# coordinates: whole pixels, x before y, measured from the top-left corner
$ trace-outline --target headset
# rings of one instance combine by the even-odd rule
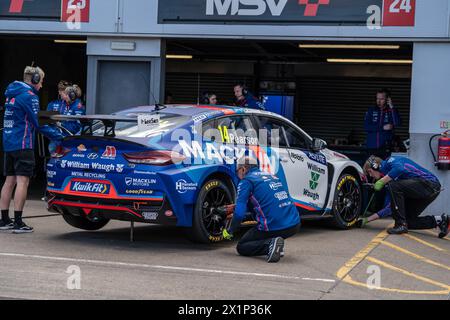
[[[202,103],[205,104],[210,104],[209,97],[210,99],[210,94],[208,92],[204,92],[202,96]]]
[[[74,87],[72,86],[65,89],[68,91],[67,94],[71,102],[71,103],[75,102],[78,97],[77,98],[77,93]]]
[[[248,93],[248,90],[246,86],[242,83],[238,83],[234,86],[240,86],[242,89],[242,93],[245,97]]]
[[[35,68],[34,64],[34,60],[31,65],[31,68],[33,68],[33,71],[27,74],[31,75],[31,83],[35,85],[39,84],[40,83],[42,79],[40,74],[39,71],[40,68],[37,65]]]
[[[368,160],[367,160],[370,166],[370,168],[376,171],[379,171],[380,169],[380,164],[376,161],[376,157],[373,155],[371,156],[370,156]]]

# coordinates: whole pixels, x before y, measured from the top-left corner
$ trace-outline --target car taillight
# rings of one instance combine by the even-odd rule
[[[175,164],[183,161],[186,157],[183,155],[173,151],[163,150],[158,151],[148,151],[128,153],[124,153],[124,157],[131,163],[140,164],[146,164],[160,166]]]
[[[71,150],[72,149],[68,149],[61,146],[58,146],[55,151],[51,155],[52,158],[61,158],[68,154]]]

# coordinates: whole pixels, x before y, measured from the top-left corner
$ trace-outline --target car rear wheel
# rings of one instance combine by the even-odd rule
[[[357,178],[350,174],[343,174],[338,179],[335,192],[333,206],[333,225],[340,229],[349,229],[356,223],[361,213],[362,203],[362,193],[361,186]]]
[[[93,231],[98,230],[104,227],[109,221],[109,219],[103,219],[96,221],[91,221],[86,218],[82,216],[75,216],[71,214],[66,213],[62,215],[64,220],[70,225],[76,228],[84,230]]]
[[[204,184],[200,190],[194,210],[193,219],[193,225],[189,232],[189,237],[192,241],[202,243],[211,243],[218,242],[223,240],[222,231],[227,222],[227,218],[217,210],[217,208],[226,205],[231,204],[233,201],[232,193],[227,185],[219,179],[211,179]]]

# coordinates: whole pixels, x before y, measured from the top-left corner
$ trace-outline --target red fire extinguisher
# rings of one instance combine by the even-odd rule
[[[448,130],[444,132],[445,133],[435,135],[431,137],[429,143],[430,149],[434,159],[435,163],[435,164],[439,170],[450,170],[450,130]],[[431,146],[432,140],[438,136],[440,137],[438,140],[438,157],[436,160],[436,156]]]

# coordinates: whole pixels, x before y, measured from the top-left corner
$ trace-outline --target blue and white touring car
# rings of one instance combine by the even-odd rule
[[[261,169],[273,173],[286,184],[291,197],[303,218],[330,218],[338,228],[347,229],[354,224],[361,213],[363,204],[362,184],[364,177],[361,167],[345,156],[327,149],[324,141],[312,138],[292,122],[276,114],[264,111],[222,106],[177,105],[163,106],[158,105],[132,108],[113,115],[73,116],[53,116],[51,121],[76,120],[81,122],[83,129],[79,135],[66,137],[59,151],[48,163],[47,172],[48,183],[47,192],[49,210],[61,213],[67,223],[77,228],[88,230],[98,230],[107,224],[110,219],[172,225],[185,227],[193,240],[204,243],[222,241],[221,231],[227,221],[217,208],[234,202],[238,181],[235,171],[237,161],[246,154],[258,160]]]

